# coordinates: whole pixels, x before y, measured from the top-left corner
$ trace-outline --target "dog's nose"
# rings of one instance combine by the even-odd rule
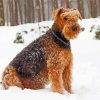
[[[77,27],[74,25],[73,24],[72,29],[73,31],[77,31]]]

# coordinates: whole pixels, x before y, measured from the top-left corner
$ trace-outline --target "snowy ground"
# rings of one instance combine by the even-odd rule
[[[1,84],[0,87],[0,100],[10,100],[14,99],[15,100],[21,99],[23,98],[25,100],[29,99],[40,100],[40,99],[45,100],[56,100],[54,99],[59,100],[100,100],[100,41],[94,39],[95,34],[94,33],[98,25],[100,26],[100,19],[89,19],[85,20],[79,21],[80,25],[85,28],[85,31],[81,32],[81,33],[77,39],[71,41],[72,51],[74,56],[73,73],[73,79],[72,84],[74,93],[72,94],[65,93],[64,95],[59,94],[50,92],[50,90],[48,86],[46,89],[36,90],[28,90],[30,89],[20,90],[20,89],[16,87],[12,87],[8,90],[3,90]],[[41,35],[41,31],[43,35],[48,28],[43,26],[49,26],[49,28],[52,24],[52,22],[50,21],[48,22],[42,22],[38,24],[31,24],[21,25],[13,27],[9,27],[5,26],[6,27],[0,27],[0,70],[0,82],[1,80],[2,73],[7,64],[12,60],[15,55],[27,45],[34,39],[35,39]],[[14,44],[13,42],[18,32],[19,32],[22,34],[25,41],[25,43],[23,44]],[[91,28],[94,24],[95,26],[92,32],[90,32]],[[25,31],[29,32],[27,33],[29,34],[25,34]],[[37,28],[40,26],[42,28]]]

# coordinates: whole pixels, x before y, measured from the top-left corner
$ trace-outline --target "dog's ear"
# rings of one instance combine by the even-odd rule
[[[80,13],[79,15],[79,19],[82,20],[82,17]]]
[[[82,20],[82,17],[78,9],[75,10],[77,10],[79,14],[78,15],[79,19]]]
[[[74,8],[73,10],[78,14],[78,17],[81,21],[82,19],[82,17],[79,11],[79,10]]]
[[[53,19],[54,19],[61,14],[64,10],[64,8],[62,6],[61,8],[54,10],[52,14]]]

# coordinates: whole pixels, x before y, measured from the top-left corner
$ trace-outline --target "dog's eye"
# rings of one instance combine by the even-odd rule
[[[68,20],[67,16],[66,18],[65,16],[64,20]]]

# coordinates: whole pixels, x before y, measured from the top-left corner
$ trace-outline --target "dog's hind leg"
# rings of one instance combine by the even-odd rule
[[[19,87],[23,89],[24,88],[20,79],[14,67],[13,67],[9,65],[9,67],[8,65],[3,74],[2,80],[3,88],[6,89],[7,89],[11,86],[15,86]]]

